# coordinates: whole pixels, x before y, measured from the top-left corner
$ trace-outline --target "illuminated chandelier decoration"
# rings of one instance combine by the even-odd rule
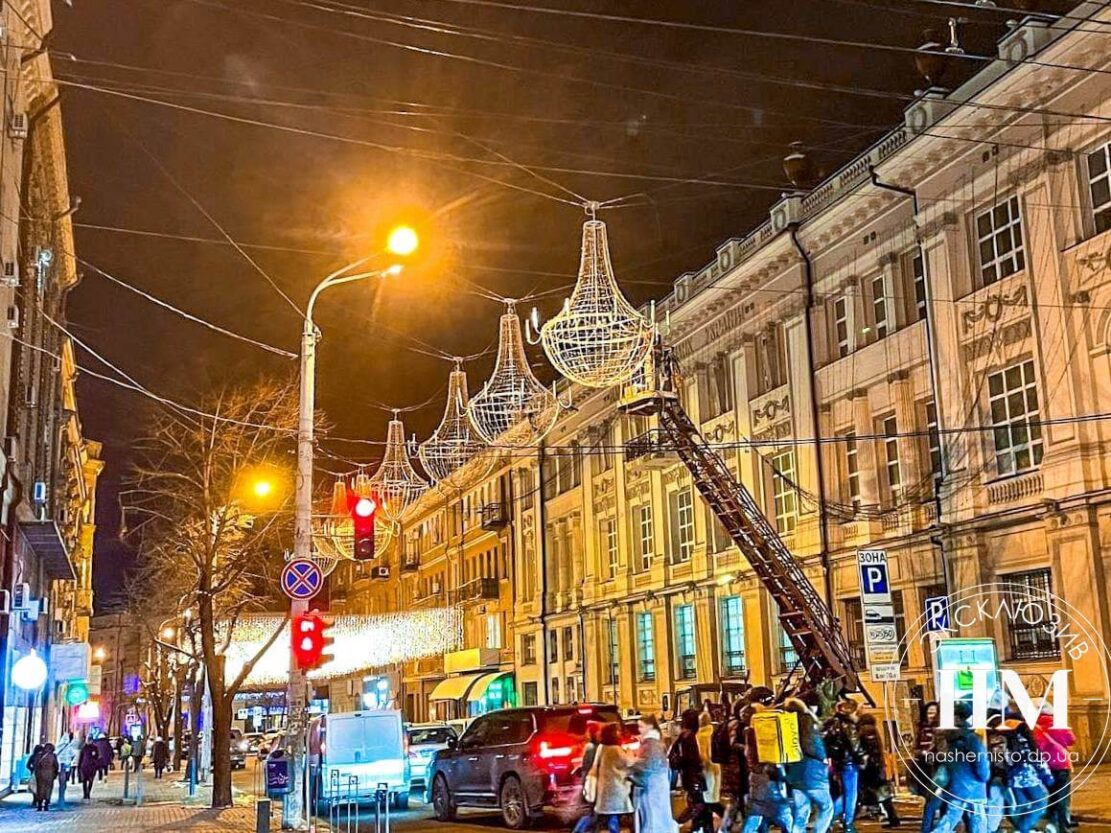
[[[354,525],[350,512],[350,499],[346,482],[341,477],[334,485],[331,503],[328,510],[315,525],[313,538],[314,560],[326,574],[331,574],[339,560],[352,560],[354,556]],[[385,554],[396,538],[397,525],[377,514],[375,521],[375,551],[378,556]],[[360,473],[356,478],[351,492],[360,497],[371,496],[372,491],[367,475]]]
[[[553,391],[541,384],[532,372],[525,353],[520,318],[516,315],[513,301],[507,301],[507,311],[500,317],[498,354],[493,372],[481,390],[471,401],[468,409],[472,421],[482,438],[488,442],[519,448],[536,444],[554,427],[560,411],[560,404]]]
[[[394,417],[388,424],[385,452],[379,468],[367,481],[370,489],[377,498],[379,505],[378,514],[390,522],[396,522],[408,507],[418,500],[428,487],[428,483],[419,476],[411,464],[406,447],[403,424],[398,417],[398,412],[394,410]]]
[[[627,301],[617,284],[611,263],[605,222],[592,218],[583,225],[580,268],[576,286],[560,313],[540,327],[540,338],[548,358],[561,374],[574,382],[593,388],[602,388],[625,383],[643,365],[653,341],[653,325]]]
[[[439,482],[447,480],[449,476],[485,448],[485,444],[475,427],[468,412],[468,395],[466,373],[460,368],[460,362],[456,359],[456,366],[449,376],[446,406],[442,420],[429,439],[420,445],[418,455],[425,470],[433,480]]]

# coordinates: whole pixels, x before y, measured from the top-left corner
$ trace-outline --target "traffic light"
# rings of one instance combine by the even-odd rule
[[[65,695],[66,703],[71,706],[80,706],[89,700],[89,692],[87,684],[84,680],[74,680],[67,683]]]
[[[375,518],[377,507],[377,502],[372,496],[356,496],[351,505],[351,515],[354,527],[354,560],[369,560],[375,558]]]
[[[291,623],[291,647],[296,667],[300,670],[308,670],[323,664],[326,651],[332,644],[332,638],[325,633],[331,623],[327,621],[316,611],[294,616]]]

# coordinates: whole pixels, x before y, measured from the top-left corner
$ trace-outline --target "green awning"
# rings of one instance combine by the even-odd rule
[[[489,687],[497,680],[509,674],[510,672],[499,671],[482,675],[480,677],[471,688],[467,696],[468,702],[476,702],[480,701],[484,698]]]

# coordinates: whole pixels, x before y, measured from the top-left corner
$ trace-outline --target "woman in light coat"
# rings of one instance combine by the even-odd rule
[[[658,722],[653,715],[645,715],[638,722],[640,743],[638,753],[630,768],[630,776],[635,786],[634,800],[636,817],[636,830],[640,833],[677,833],[679,827],[672,814],[670,787],[670,769],[666,748],[662,740]]]
[[[608,833],[619,833],[621,816],[633,812],[629,780],[629,760],[620,745],[620,725],[615,723],[608,723],[603,727],[593,767],[597,782],[594,810],[599,822],[605,822]]]
[[[712,761],[711,754],[714,727],[709,712],[704,711],[700,716],[700,727],[696,735],[699,751],[702,761],[705,784],[704,794],[704,802],[712,807],[720,807],[721,797],[722,770],[721,765]]]

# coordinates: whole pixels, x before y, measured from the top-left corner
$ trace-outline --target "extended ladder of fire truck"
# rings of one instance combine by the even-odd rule
[[[806,687],[814,688],[828,681],[847,691],[863,691],[846,639],[830,609],[748,491],[732,474],[722,457],[707,442],[684,409],[675,390],[675,365],[669,350],[658,342],[641,374],[624,390],[620,408],[629,415],[658,417],[659,431],[668,440],[667,450],[674,450],[693,476],[692,481],[778,605],[780,623],[798,657]]]

